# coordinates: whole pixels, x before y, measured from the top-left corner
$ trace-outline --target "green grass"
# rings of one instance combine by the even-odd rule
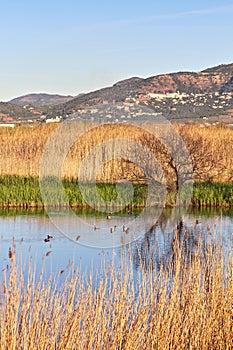
[[[131,195],[131,189],[125,184],[118,193],[116,184],[98,183],[95,189],[95,184],[87,184],[83,186],[83,191],[88,201],[92,206],[97,208],[104,205],[109,209],[115,207],[143,207],[146,203],[148,190],[148,186],[144,184],[133,184],[133,198]],[[26,177],[22,176],[12,176],[6,175],[0,177],[0,206],[5,207],[20,207],[24,208],[33,207],[38,208],[43,207],[43,203],[40,191],[39,178],[31,176]],[[228,183],[194,183],[192,205],[195,207],[205,207],[207,206],[216,207],[220,206],[227,207],[233,206],[233,182]],[[82,194],[77,180],[63,180],[63,186],[68,204],[73,207],[86,207],[88,204]],[[58,183],[51,177],[51,185],[52,191],[49,191],[47,200],[48,204],[53,205],[60,206],[64,205],[62,196],[58,195],[57,188]],[[166,204],[172,207],[176,202],[176,191],[171,191],[167,193]]]
[[[229,182],[231,183],[198,183],[194,184],[193,193],[193,197],[192,204],[196,207],[210,206],[214,207],[221,206],[233,206],[233,182]]]
[[[22,176],[11,176],[5,175],[7,176],[0,176],[0,206],[19,207],[42,207],[43,205],[40,193],[39,182],[37,177],[30,176],[26,177]]]

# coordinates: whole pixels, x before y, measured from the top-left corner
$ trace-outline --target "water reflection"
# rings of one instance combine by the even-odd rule
[[[161,267],[169,266],[178,249],[182,249],[184,255],[187,259],[191,260],[197,249],[201,249],[204,257],[206,249],[211,249],[217,242],[223,247],[226,261],[230,258],[232,247],[233,221],[232,214],[232,210],[201,210],[190,210],[186,215],[183,215],[169,216],[169,210],[164,211],[159,219],[144,236],[132,245],[134,266],[138,269],[143,266],[144,270],[155,269],[159,271]]]
[[[182,246],[186,255],[191,257],[201,239],[204,248],[218,241],[223,245],[226,258],[231,255],[233,224],[233,210],[212,209],[204,210],[190,209],[185,215],[180,208],[175,214],[169,209],[164,209],[158,219],[153,216],[154,212],[147,212],[146,221],[138,220],[137,224],[136,241],[134,236],[133,221],[140,216],[140,211],[134,211],[130,214],[126,211],[113,215],[109,221],[103,213],[99,213],[91,209],[75,209],[76,214],[82,220],[89,223],[89,231],[80,226],[75,228],[69,221],[64,222],[71,230],[71,238],[64,235],[56,228],[43,210],[33,210],[5,209],[1,210],[0,223],[0,266],[3,270],[9,263],[9,249],[12,245],[12,237],[14,237],[17,253],[24,263],[24,268],[26,272],[30,257],[39,271],[43,265],[48,274],[52,271],[56,273],[63,271],[64,275],[73,267],[81,264],[83,272],[102,267],[104,255],[106,265],[114,258],[116,264],[120,262],[122,254],[131,241],[130,248],[133,258],[133,268],[137,271],[142,265],[144,269],[157,269],[167,264],[171,259],[176,248]],[[118,247],[113,249],[109,248],[103,250],[100,246],[105,240],[117,242]],[[92,242],[92,247],[85,245],[85,239]],[[53,213],[59,217],[59,210]],[[150,221],[151,223],[150,229],[147,228]],[[129,226],[131,232],[126,231]]]

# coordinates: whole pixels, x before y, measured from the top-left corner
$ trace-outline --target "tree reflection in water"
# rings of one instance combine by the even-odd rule
[[[178,210],[170,216],[171,212],[167,209],[162,212],[162,213],[158,219],[145,234],[142,238],[133,243],[130,249],[132,253],[133,265],[136,270],[143,269],[143,271],[156,270],[158,271],[162,268],[171,268],[172,264],[178,253],[182,251],[182,257],[185,262],[190,262],[197,249],[201,249],[203,257],[205,256],[205,251],[208,247],[216,238],[209,231],[209,226],[206,224],[202,225],[200,221],[196,219],[192,221],[183,219],[182,211]]]

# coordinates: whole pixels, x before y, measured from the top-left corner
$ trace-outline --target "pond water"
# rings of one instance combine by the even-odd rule
[[[89,271],[102,266],[104,256],[105,263],[113,259],[119,262],[125,246],[130,247],[133,257],[133,267],[136,272],[139,268],[142,255],[145,262],[151,260],[155,269],[162,262],[171,259],[173,240],[176,234],[188,253],[192,252],[200,238],[205,246],[213,242],[217,241],[222,243],[226,259],[230,258],[232,247],[233,219],[233,210],[211,208],[203,210],[190,209],[185,213],[179,211],[174,214],[171,209],[164,209],[158,213],[147,213],[146,220],[139,210],[128,213],[127,211],[111,215],[109,219],[104,214],[88,209],[75,210],[76,222],[73,217],[66,216],[62,211],[50,209],[49,214],[42,210],[33,210],[5,209],[0,211],[0,266],[2,270],[10,263],[9,252],[12,248],[12,240],[14,239],[16,249],[17,259],[21,259],[26,273],[28,266],[28,261],[31,259],[38,272],[43,266],[46,273],[61,273],[65,275],[76,265],[80,265],[83,271]],[[137,233],[131,229],[136,223]],[[48,235],[53,237],[46,239]]]

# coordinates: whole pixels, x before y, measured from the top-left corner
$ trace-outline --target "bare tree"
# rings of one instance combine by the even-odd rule
[[[216,154],[213,150],[212,141],[210,140],[203,139],[203,137],[199,135],[193,136],[195,135],[184,134],[183,137],[185,143],[189,151],[193,166],[194,178],[199,181],[212,181],[218,177],[221,173],[225,171],[225,167],[224,163]]]
[[[179,187],[187,181],[191,180],[193,172],[191,161],[189,157],[182,141],[176,134],[165,134],[160,139],[148,133],[144,132],[139,139],[139,143],[143,146],[134,145],[134,151],[137,162],[140,165],[144,172],[145,180],[150,181],[159,185],[174,188],[178,191]]]

